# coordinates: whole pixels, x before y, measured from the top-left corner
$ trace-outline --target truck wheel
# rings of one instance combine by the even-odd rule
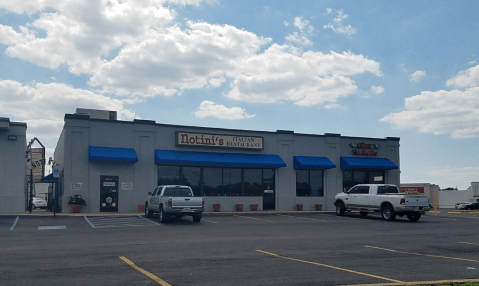
[[[344,202],[337,202],[336,205],[336,215],[339,216],[344,216],[345,212],[345,207],[343,203]]]
[[[148,204],[145,204],[145,217],[150,218],[154,215],[153,214],[151,210],[149,209]]]
[[[421,217],[421,213],[414,213],[412,214],[407,214],[407,219],[408,217],[409,221],[413,222],[417,222]]]
[[[368,212],[366,212],[360,211],[361,218],[362,217],[367,217],[368,216]]]
[[[202,214],[197,214],[199,215],[193,215],[193,221],[196,222],[200,222],[202,217]]]
[[[396,215],[394,209],[391,205],[386,205],[382,207],[381,212],[383,219],[387,220],[388,221],[392,221],[395,219]]]
[[[167,216],[164,212],[163,207],[160,207],[159,217],[159,221],[162,223],[166,223],[168,221],[168,217]]]

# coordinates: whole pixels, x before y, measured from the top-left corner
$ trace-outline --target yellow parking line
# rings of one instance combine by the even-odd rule
[[[414,255],[419,256],[433,257],[438,258],[442,258],[454,260],[466,261],[471,262],[475,262],[479,263],[479,261],[477,260],[467,259],[461,258],[451,257],[436,255],[423,254],[410,252],[401,251],[390,249],[383,248],[371,246],[364,246],[366,247],[381,250],[398,253]]]
[[[404,283],[404,282],[397,280],[389,278],[379,276],[357,271],[347,269],[329,265],[308,261],[297,259],[276,254],[260,250],[256,250],[254,251],[259,252],[265,254],[266,254],[280,258],[286,259],[299,262],[311,264],[319,266],[323,266],[329,268],[352,273],[365,276],[371,277],[379,279],[397,283]]]
[[[274,221],[260,219],[249,217],[237,215],[235,215],[233,216],[244,218],[255,220],[264,221],[273,223]]]
[[[370,284],[362,284],[342,285],[345,286],[399,286],[397,285],[403,286],[408,285],[406,286],[423,285],[444,285],[442,284],[448,285],[458,283],[479,282],[479,279],[452,279],[451,280],[447,280],[425,281],[403,282],[400,284],[396,283],[392,283]]]
[[[136,270],[140,272],[153,280],[159,284],[163,286],[170,286],[172,285],[159,278],[153,274],[137,266],[131,261],[125,257],[123,256],[118,257]]]
[[[475,245],[479,245],[479,243],[475,243],[465,242],[460,242],[458,243],[464,244]]]
[[[306,218],[295,216],[285,215],[281,214],[277,214],[278,216],[282,216],[296,218],[300,219],[309,220],[317,221],[328,222],[325,220],[319,220],[310,218]]]

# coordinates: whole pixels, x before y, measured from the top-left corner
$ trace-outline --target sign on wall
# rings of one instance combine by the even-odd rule
[[[261,150],[264,148],[263,143],[263,137],[239,136],[224,135],[212,134],[190,133],[184,132],[177,132],[176,141],[176,146],[183,146],[208,147],[231,148],[245,149],[256,150]]]
[[[415,192],[420,193],[424,193],[424,187],[400,187],[400,191],[406,193],[413,193]]]
[[[378,152],[375,150],[374,149],[378,149],[380,145],[378,144],[374,144],[362,142],[358,143],[350,143],[350,146],[355,149],[352,149],[352,154],[355,155],[362,155],[377,156]],[[366,150],[368,149],[372,149],[374,150]]]

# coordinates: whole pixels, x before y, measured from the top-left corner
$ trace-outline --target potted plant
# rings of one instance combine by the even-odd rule
[[[251,210],[253,211],[257,211],[258,204],[251,204]]]
[[[315,204],[315,207],[316,211],[321,211],[322,209],[322,204]]]
[[[243,204],[236,204],[236,211],[242,211],[243,209]]]
[[[220,210],[220,204],[216,203],[218,204],[213,204],[214,213],[215,212],[219,212]]]
[[[83,199],[81,195],[74,195],[68,197],[68,204],[72,205],[72,213],[79,213],[81,205],[85,205],[86,206],[87,204],[85,200],[86,199]]]
[[[297,204],[296,207],[297,211],[302,211],[303,209],[303,204]]]
[[[140,213],[144,213],[145,211],[145,205],[141,204],[139,206],[138,204],[139,211]]]

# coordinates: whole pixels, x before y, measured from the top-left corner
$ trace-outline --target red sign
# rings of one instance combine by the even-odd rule
[[[424,187],[401,187],[400,190],[402,192],[411,192],[424,193]]]

